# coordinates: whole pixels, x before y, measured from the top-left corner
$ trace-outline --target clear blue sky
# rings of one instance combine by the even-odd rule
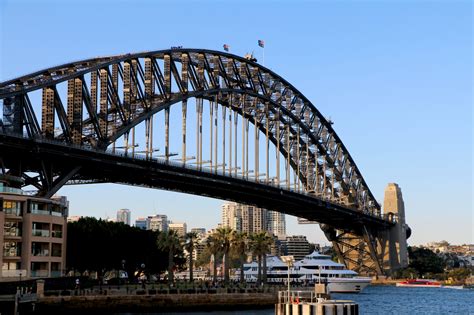
[[[175,46],[221,50],[224,43],[231,45],[231,52],[240,55],[254,50],[259,59],[262,53],[257,44],[258,39],[265,39],[265,64],[290,82],[306,95],[325,116],[330,116],[335,123],[334,128],[349,150],[378,200],[383,201],[383,190],[388,182],[396,182],[401,186],[406,204],[407,220],[414,231],[409,243],[416,244],[445,239],[453,243],[473,243],[472,127],[472,71],[472,19],[473,9],[471,1],[175,1],[0,1],[0,81],[58,64],[94,56],[163,49]],[[214,227],[219,221],[222,201],[155,190],[114,185],[64,187],[60,192],[71,200],[70,215],[114,216],[118,208],[132,209],[132,217],[163,213],[176,221],[186,221],[190,227]],[[312,241],[327,243],[316,226],[297,226],[294,218],[287,218],[289,234],[306,234]]]

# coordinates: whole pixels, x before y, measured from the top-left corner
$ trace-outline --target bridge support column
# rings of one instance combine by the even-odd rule
[[[387,229],[371,229],[366,226],[357,227],[357,232],[337,230],[333,227],[322,224],[321,227],[326,236],[333,244],[335,251],[338,256],[340,262],[345,264],[348,269],[354,270],[362,274],[377,275],[390,275],[398,269],[408,267],[407,239],[410,235],[411,231],[405,222],[405,215],[404,204],[400,187],[396,184],[392,183],[387,186],[385,191],[384,204],[384,211],[388,219],[393,219],[397,223]]]
[[[335,251],[338,257],[339,262],[344,264],[349,269],[356,271],[361,274],[366,275],[383,275],[384,273],[382,265],[380,249],[378,237],[373,232],[363,228],[362,235],[357,235],[349,232],[341,231],[325,225],[321,225],[321,228],[332,243]]]
[[[383,245],[386,249],[384,252],[383,261],[384,269],[389,273],[401,268],[408,267],[407,239],[410,235],[411,231],[405,221],[405,208],[400,187],[394,183],[389,183],[385,190],[384,201],[384,213],[390,217],[391,217],[398,222],[387,231],[384,234],[383,241]]]

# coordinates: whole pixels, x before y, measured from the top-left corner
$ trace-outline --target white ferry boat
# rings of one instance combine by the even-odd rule
[[[343,264],[332,261],[330,256],[319,254],[316,250],[314,252],[304,257],[304,259],[296,262],[290,269],[290,281],[302,284],[311,284],[318,283],[319,281],[327,283],[328,292],[339,293],[357,293],[361,291],[371,283],[371,277],[358,277],[356,271],[347,270]],[[275,256],[267,256],[267,283],[286,283],[288,275],[287,265],[279,258]],[[257,262],[244,264],[244,276],[247,282],[256,282],[258,278],[258,266]]]

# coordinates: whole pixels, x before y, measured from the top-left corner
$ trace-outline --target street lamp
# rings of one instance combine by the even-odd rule
[[[146,286],[145,283],[146,278],[145,271],[145,265],[143,262],[140,267],[141,267],[142,271],[140,275],[140,278],[142,282],[142,287],[144,290]]]
[[[281,256],[282,261],[287,264],[288,283],[288,294],[287,292],[288,298],[287,303],[289,303],[290,299],[290,268],[293,267],[295,261],[294,256],[290,255],[292,256]]]

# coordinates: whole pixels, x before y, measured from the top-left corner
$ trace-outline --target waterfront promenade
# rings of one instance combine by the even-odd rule
[[[266,308],[273,307],[277,301],[278,291],[284,288],[279,286],[270,286],[258,288],[254,287],[241,288],[237,287],[210,287],[200,286],[173,288],[157,285],[150,285],[145,289],[138,285],[127,285],[125,286],[104,286],[81,290],[64,290],[48,291],[38,297],[36,307],[38,311],[49,313],[67,312],[72,313],[95,312],[100,313],[105,311],[110,312],[134,312],[179,311],[198,311],[221,310]]]

